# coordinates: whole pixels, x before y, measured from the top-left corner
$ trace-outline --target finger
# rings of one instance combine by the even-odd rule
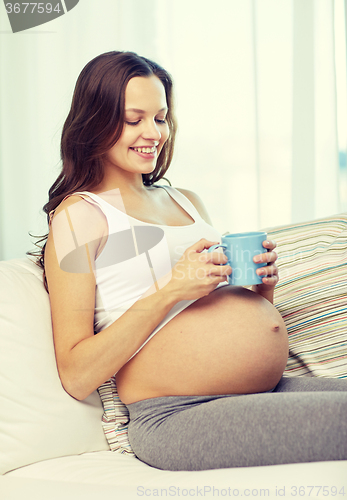
[[[212,245],[219,244],[219,242],[218,241],[212,242],[206,239],[203,238],[201,239],[186,250],[188,252],[201,252],[205,249],[207,249],[211,247]]]
[[[273,263],[277,260],[278,256],[276,252],[272,251],[269,252],[257,255],[253,258],[253,261],[256,263]]]
[[[217,250],[210,253],[205,254],[206,258],[206,262],[210,262],[216,265],[221,264],[226,264],[228,261],[228,259],[226,255],[221,251],[221,252]]]
[[[217,281],[217,283],[221,283],[226,282],[228,283],[228,276],[219,276],[221,277],[216,277]]]
[[[274,240],[268,240],[270,239],[263,241],[263,247],[271,251],[272,250],[276,248],[277,244]]]
[[[213,276],[212,274],[211,278],[212,282],[216,284],[222,283],[224,282],[228,282],[228,276],[226,275],[221,275]]]
[[[212,264],[209,268],[208,273],[212,276],[227,276],[231,274],[232,273],[232,269],[231,266],[227,265],[219,265],[217,266]]]
[[[270,285],[275,286],[279,280],[279,277],[277,276],[270,276],[272,277],[268,277],[262,278],[262,282],[267,285]]]
[[[271,266],[265,266],[257,269],[256,272],[258,276],[270,277],[274,276],[278,276],[278,270],[277,266],[273,265],[269,265]]]

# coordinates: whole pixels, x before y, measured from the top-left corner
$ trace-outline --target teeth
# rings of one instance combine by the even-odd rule
[[[152,148],[146,147],[148,148],[138,148],[134,147],[133,149],[138,152],[143,153],[154,153],[156,151],[156,147],[154,145]]]

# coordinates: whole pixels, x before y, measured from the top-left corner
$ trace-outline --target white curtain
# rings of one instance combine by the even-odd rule
[[[0,114],[0,259],[8,259],[22,256],[33,246],[27,233],[44,234],[48,228],[40,207],[47,201],[47,191],[59,173],[59,144],[61,129],[70,105],[74,84],[83,66],[96,55],[111,50],[132,50],[159,62],[173,74],[176,90],[176,109],[179,127],[175,159],[167,175],[173,186],[186,188],[198,193],[203,200],[216,227],[222,232],[243,231],[304,220],[339,212],[338,161],[336,118],[336,88],[334,58],[333,0],[168,0],[80,0],[77,6],[64,16],[30,30],[12,34],[5,12],[1,10],[0,27]]]
[[[308,1],[294,0],[293,76],[293,108],[292,215],[294,221],[337,212],[339,210],[337,121],[334,46],[334,3],[324,0],[316,0]]]

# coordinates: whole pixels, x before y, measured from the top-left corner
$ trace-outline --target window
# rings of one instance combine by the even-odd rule
[[[346,51],[346,19],[345,4],[344,0],[335,0],[335,54],[336,76],[337,98],[337,120],[338,142],[340,177],[339,187],[340,189],[340,197],[341,211],[347,211],[347,88],[346,65],[347,58]]]

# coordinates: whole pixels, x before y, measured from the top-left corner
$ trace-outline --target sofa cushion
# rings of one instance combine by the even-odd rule
[[[58,375],[55,359],[49,301],[48,295],[43,286],[41,270],[27,258],[0,263],[0,459],[0,473],[45,459],[109,449],[101,424],[103,409],[97,390],[82,402],[75,400],[64,391]]]
[[[330,377],[347,377],[347,213],[308,222],[284,226],[268,230],[268,237],[277,241],[278,261],[280,280],[275,290],[275,304],[284,319],[288,330],[290,354],[285,374]]]

